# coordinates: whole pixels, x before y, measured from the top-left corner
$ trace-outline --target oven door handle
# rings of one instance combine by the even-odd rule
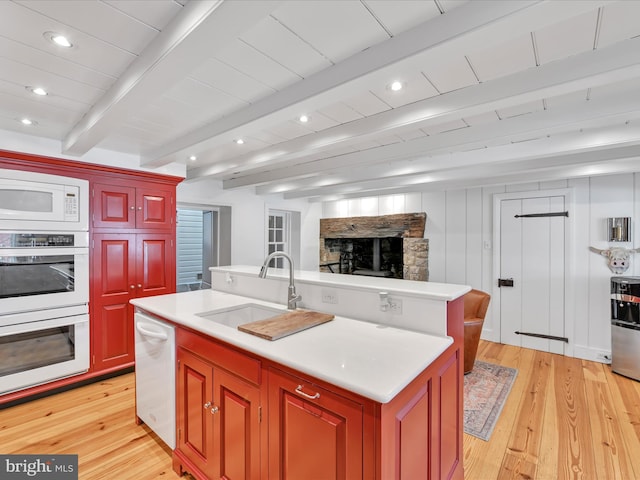
[[[164,333],[151,330],[145,329],[142,323],[138,322],[136,322],[136,328],[140,333],[144,335],[152,338],[166,341],[169,337]]]

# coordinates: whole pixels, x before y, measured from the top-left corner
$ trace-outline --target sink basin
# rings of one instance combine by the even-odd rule
[[[204,312],[196,314],[198,316],[232,328],[237,328],[238,325],[267,319],[286,312],[287,310],[263,306],[256,304],[244,304],[240,305],[218,310],[208,312]]]

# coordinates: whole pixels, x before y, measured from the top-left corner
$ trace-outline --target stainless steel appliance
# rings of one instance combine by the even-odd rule
[[[173,450],[176,445],[175,368],[176,361],[175,338],[175,328],[171,325],[147,314],[135,312],[135,351],[136,373],[136,408],[137,416],[143,421]]]
[[[611,277],[611,311],[612,333],[612,371],[640,381],[640,277]]]
[[[27,172],[0,170],[0,394],[8,393],[87,371],[89,367],[89,327],[88,304],[89,297],[88,198],[88,181]]]

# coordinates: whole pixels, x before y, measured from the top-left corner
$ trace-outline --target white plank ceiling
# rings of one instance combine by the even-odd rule
[[[252,188],[259,194],[274,194],[317,201],[388,193],[547,180],[640,170],[640,0],[605,1],[577,0],[470,0],[216,0],[0,0],[0,129],[60,140],[62,154],[83,156],[94,147],[137,155],[143,167],[154,168],[175,162],[187,165],[187,181],[217,179],[225,189]],[[63,49],[48,41],[51,32],[65,35],[74,45]],[[45,88],[47,96],[33,95],[32,87]],[[402,83],[399,92],[389,88],[393,81]],[[20,122],[24,117],[35,122],[28,127]]]

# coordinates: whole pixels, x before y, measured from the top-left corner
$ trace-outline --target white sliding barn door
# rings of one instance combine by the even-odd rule
[[[567,218],[563,213],[567,211],[567,199],[565,195],[533,196],[523,192],[515,198],[513,194],[506,198],[496,198],[496,207],[499,219],[497,260],[499,264],[497,285],[503,284],[494,290],[494,297],[498,304],[500,319],[500,341],[504,343],[549,352],[564,354],[566,343],[561,339],[567,337],[565,317],[566,287],[566,237],[568,233]],[[544,337],[558,337],[553,339]]]

